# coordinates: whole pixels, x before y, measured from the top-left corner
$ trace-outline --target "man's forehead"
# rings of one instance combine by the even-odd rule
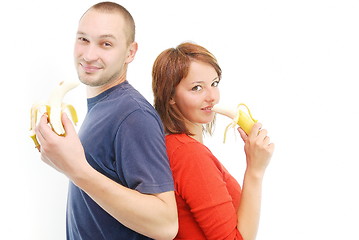
[[[118,27],[124,27],[125,23],[124,17],[120,14],[117,12],[106,12],[94,10],[88,10],[82,17],[79,22],[79,27],[85,25],[89,25],[93,27],[100,26],[103,28]]]
[[[124,24],[123,19],[120,14],[106,13],[95,11],[87,12],[81,19],[78,26],[78,30],[77,34],[95,36],[99,38],[115,38],[123,35]]]

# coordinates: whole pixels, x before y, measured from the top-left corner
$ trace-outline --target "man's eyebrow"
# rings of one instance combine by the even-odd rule
[[[103,34],[102,36],[101,34],[99,38],[111,38],[116,39],[116,37],[114,35],[110,34]]]
[[[102,34],[104,35],[100,35],[99,38],[103,39],[104,38],[111,38],[116,39],[116,37],[112,34]],[[81,31],[79,31],[78,30],[77,35],[82,35],[86,36],[87,34]]]
[[[84,32],[79,31],[78,30],[77,35],[86,35]]]

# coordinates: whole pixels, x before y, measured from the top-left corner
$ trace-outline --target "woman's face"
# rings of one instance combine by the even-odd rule
[[[214,68],[209,64],[197,61],[192,61],[186,78],[182,79],[175,89],[174,97],[171,99],[170,104],[175,104],[188,122],[186,124],[189,129],[196,126],[209,123],[213,120],[215,113],[211,111],[212,107],[219,101],[219,91],[218,87],[219,79],[218,75]]]

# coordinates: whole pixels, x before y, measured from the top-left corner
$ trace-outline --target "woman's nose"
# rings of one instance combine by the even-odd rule
[[[206,96],[206,101],[209,102],[213,102],[217,99],[215,98],[218,98],[218,89],[216,88],[212,88],[212,87],[207,91]]]

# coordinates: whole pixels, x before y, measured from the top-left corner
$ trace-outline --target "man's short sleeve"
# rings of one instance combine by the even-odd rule
[[[138,109],[127,116],[121,124],[116,137],[115,143],[116,165],[117,173],[122,174],[129,188],[135,189],[143,193],[159,193],[173,190],[173,180],[166,151],[162,126],[157,117],[148,111]]]

